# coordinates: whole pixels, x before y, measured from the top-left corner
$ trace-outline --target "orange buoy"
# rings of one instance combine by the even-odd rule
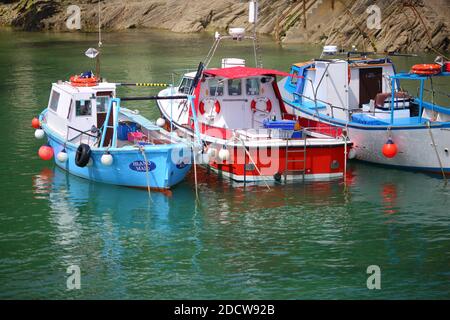
[[[42,160],[47,161],[52,159],[54,154],[53,149],[53,148],[48,145],[45,145],[41,146],[38,152],[38,153],[39,156]]]
[[[390,137],[385,144],[383,146],[382,151],[383,155],[387,158],[391,158],[395,157],[398,151],[398,149],[396,145]]]
[[[33,118],[31,122],[31,126],[35,129],[39,129],[40,127],[40,123],[39,119],[35,117],[36,118]]]
[[[413,66],[411,72],[415,74],[422,75],[435,75],[441,73],[442,69],[442,66],[438,64],[418,64]]]

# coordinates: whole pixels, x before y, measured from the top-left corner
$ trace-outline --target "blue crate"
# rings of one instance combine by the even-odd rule
[[[118,127],[117,134],[117,138],[122,141],[124,141],[128,140],[128,133],[131,132],[136,132],[137,128],[137,124],[133,122],[119,122]]]
[[[290,130],[294,130],[296,122],[297,121],[291,120],[264,120],[263,124],[264,128],[269,129],[275,129]]]
[[[301,139],[302,137],[302,132],[301,130],[295,131],[295,129],[296,121],[292,120],[265,120],[263,123],[264,128],[269,129],[286,131],[286,133],[284,133],[280,132],[277,136],[278,136],[285,139],[293,138],[294,139]],[[292,134],[287,131],[289,131],[293,132]],[[288,138],[286,135],[287,133],[289,136]]]

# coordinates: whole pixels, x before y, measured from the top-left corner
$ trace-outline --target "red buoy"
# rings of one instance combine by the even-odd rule
[[[383,155],[387,158],[391,158],[395,157],[398,151],[398,149],[396,145],[392,140],[390,137],[385,144],[383,146],[382,151]]]
[[[39,129],[40,127],[40,123],[39,119],[35,117],[34,119],[33,117],[31,124],[34,129]]]
[[[41,146],[38,152],[39,157],[43,160],[47,161],[52,159],[54,154],[53,149],[53,148],[48,145],[44,145],[42,146]]]

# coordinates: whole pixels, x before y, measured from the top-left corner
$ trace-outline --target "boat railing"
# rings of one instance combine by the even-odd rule
[[[335,106],[329,103],[320,99],[315,98],[315,99],[309,97],[302,94],[300,94],[295,92],[293,93],[294,97],[294,102],[295,100],[295,96],[299,97],[300,98],[304,98],[313,102],[317,105],[317,102],[324,104],[330,108],[332,118],[334,118],[334,109],[336,109],[351,113],[351,112],[352,111],[347,108]]]
[[[337,126],[325,125],[327,126],[322,126],[306,127],[302,128],[302,137],[306,140],[308,136],[311,137],[317,137],[317,134],[325,136],[332,138],[335,138],[342,137],[343,133],[343,128]]]
[[[66,141],[67,142],[73,142],[77,139],[79,138],[79,143],[83,143],[83,136],[87,136],[87,144],[91,146],[91,139],[93,139],[92,145],[96,143],[99,137],[98,135],[95,135],[88,132],[92,132],[92,129],[91,129],[84,131],[78,129],[71,126],[67,126]],[[69,139],[70,133],[69,135],[71,129],[72,130],[79,133],[75,135],[75,136]]]

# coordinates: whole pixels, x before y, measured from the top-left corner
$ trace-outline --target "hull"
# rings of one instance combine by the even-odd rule
[[[217,155],[201,165],[219,174],[237,182],[246,182],[271,181],[275,182],[291,180],[326,180],[343,178],[345,170],[345,148],[350,149],[351,145],[334,139],[328,139],[328,142],[320,141],[313,138],[304,140],[290,140],[286,150],[286,140],[278,142],[266,140],[266,143],[259,141],[245,141],[248,153],[240,142],[230,143],[227,137],[233,135],[229,132],[227,133],[219,131],[219,137],[201,134],[201,139],[206,142],[209,148],[213,148],[218,152],[226,144],[230,157],[225,162],[218,159]],[[195,140],[194,133],[192,129],[173,123],[174,129],[179,131]],[[158,101],[158,103],[162,116],[170,122],[170,117]],[[202,132],[208,128],[201,126]]]
[[[324,146],[320,147],[306,147],[306,157],[303,147],[293,148],[288,149],[289,155],[284,148],[273,147],[261,150],[258,148],[249,148],[249,152],[254,163],[250,160],[243,147],[228,148],[231,150],[231,159],[227,161],[214,160],[209,163],[208,167],[217,173],[238,182],[246,182],[269,181],[279,182],[286,180],[292,181],[299,180],[326,180],[342,178],[345,164],[344,154],[342,146]],[[288,156],[288,163],[286,160],[286,156]],[[255,163],[259,171],[255,168]],[[298,154],[293,157],[292,154]]]
[[[395,126],[391,127],[385,126],[365,126],[353,125],[350,123],[347,125],[349,137],[353,143],[353,150],[355,150],[355,158],[363,161],[405,169],[412,170],[429,172],[450,174],[450,124],[432,124],[430,129],[425,125],[407,126]],[[389,136],[389,131],[392,138],[398,148],[398,154],[393,158],[387,158],[382,155],[382,148]],[[295,113],[303,117],[313,120],[318,120],[317,116],[291,105],[295,109]],[[337,121],[333,121],[321,116],[320,120],[328,124],[338,126],[345,127],[345,124]]]
[[[168,189],[180,182],[184,179],[191,167],[190,158],[180,158],[180,154],[188,155],[190,151],[185,146],[178,144],[169,145],[147,146],[144,150],[147,166],[146,166],[143,153],[137,149],[129,149],[123,150],[110,148],[109,151],[114,160],[112,166],[106,166],[101,163],[101,158],[105,151],[93,148],[91,151],[91,156],[92,162],[85,167],[80,167],[75,164],[75,157],[77,146],[73,144],[67,144],[65,148],[69,159],[65,162],[58,161],[56,156],[64,147],[64,142],[60,137],[44,127],[50,145],[54,151],[56,165],[74,175],[97,182],[132,187],[145,188],[149,187],[153,189]]]

